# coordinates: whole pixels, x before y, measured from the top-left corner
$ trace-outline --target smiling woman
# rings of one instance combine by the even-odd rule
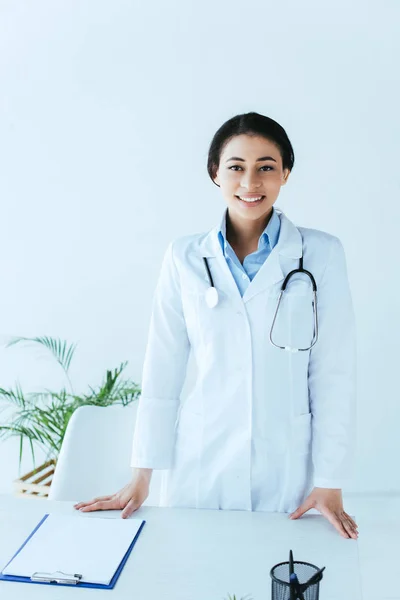
[[[146,499],[153,468],[166,470],[160,505],[202,508],[289,512],[294,519],[316,507],[345,538],[357,538],[357,525],[343,509],[341,488],[349,477],[353,448],[355,405],[355,323],[343,247],[338,238],[323,231],[297,226],[282,212],[274,208],[282,186],[287,183],[294,164],[294,151],[284,128],[272,119],[254,112],[234,116],[221,126],[210,143],[207,168],[211,181],[219,187],[227,206],[220,223],[208,232],[181,237],[168,244],[154,297],[131,460],[135,477],[116,494],[76,505],[80,510],[123,509],[122,516],[127,518]],[[180,399],[191,349],[197,364],[197,376],[185,404]],[[276,300],[294,269],[274,332],[276,344],[269,338]],[[304,262],[318,286],[318,313],[319,335],[314,344],[307,345],[316,333],[311,308],[316,309],[317,296],[304,270],[296,270]],[[207,302],[209,287],[218,289],[218,303]]]
[[[270,142],[259,136],[250,136],[246,134],[236,136],[221,150],[220,164],[213,181],[221,187],[225,199],[233,214],[238,210],[237,205],[245,210],[249,208],[262,207],[259,211],[252,212],[254,218],[260,217],[260,215],[270,211],[279,194],[281,186],[286,184],[290,172],[289,168],[283,169],[282,161],[279,150],[274,143]],[[226,154],[240,150],[242,155],[249,157],[247,159],[236,156],[226,158]],[[258,185],[254,182],[255,189],[251,193],[247,180],[257,179]],[[269,155],[256,158],[260,152],[268,148]],[[264,162],[275,163],[275,167],[269,164],[259,164]],[[232,164],[232,161],[239,161],[243,164]],[[247,186],[248,190],[240,189]],[[236,204],[233,199],[237,200]]]
[[[273,120],[253,112],[230,120],[225,123],[215,134],[210,146],[207,166],[209,175],[212,181],[221,188],[222,193],[230,209],[229,213],[243,209],[259,207],[261,209],[251,213],[253,218],[257,218],[270,211],[279,194],[281,186],[286,184],[290,173],[294,165],[294,152],[287,134],[281,126]],[[261,196],[261,200],[253,200]]]
[[[247,254],[255,252],[258,247],[258,241],[272,213],[272,208],[280,192],[281,187],[286,184],[294,164],[294,151],[284,129],[272,119],[253,113],[248,113],[225,123],[215,134],[210,146],[207,169],[211,180],[220,188],[228,207],[228,212],[226,220],[227,237],[241,263]],[[239,224],[244,220],[244,226]]]

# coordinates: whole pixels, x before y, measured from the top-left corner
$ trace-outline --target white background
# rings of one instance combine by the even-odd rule
[[[48,0],[25,1],[0,0],[0,387],[9,387],[18,380],[25,391],[59,387],[64,382],[56,364],[33,348],[3,348],[10,336],[53,336],[79,343],[70,375],[78,392],[99,384],[106,370],[128,359],[127,374],[140,383],[152,295],[166,244],[175,237],[209,229],[219,222],[225,206],[219,189],[209,180],[206,169],[208,146],[219,125],[236,114],[254,110],[277,120],[286,129],[295,151],[296,163],[288,183],[282,190],[277,203],[297,225],[322,229],[338,236],[345,247],[358,327],[358,444],[357,476],[350,491],[400,491],[400,476],[396,459],[400,454],[398,377],[400,217],[399,138],[400,134],[399,5],[396,1],[377,3],[345,0],[273,3],[264,1],[189,2],[174,0],[167,2]],[[11,480],[19,474],[17,440],[0,444],[0,492],[11,490]],[[22,471],[31,466],[27,451]]]

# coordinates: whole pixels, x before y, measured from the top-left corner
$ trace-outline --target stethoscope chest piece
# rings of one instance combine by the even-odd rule
[[[209,287],[206,292],[205,295],[205,299],[207,304],[209,308],[214,308],[218,303],[218,292],[216,288],[214,287]]]

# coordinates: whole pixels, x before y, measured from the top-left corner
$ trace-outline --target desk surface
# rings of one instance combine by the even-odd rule
[[[146,525],[113,591],[84,589],[85,597],[100,596],[119,598],[136,598],[142,600],[223,600],[229,593],[238,597],[251,595],[254,600],[267,600],[270,596],[270,569],[275,563],[287,560],[288,549],[292,548],[296,558],[327,567],[321,586],[321,600],[400,600],[400,590],[393,589],[388,580],[391,573],[396,574],[397,563],[394,552],[400,530],[400,520],[397,516],[400,505],[400,498],[366,497],[346,501],[346,510],[356,516],[360,531],[359,541],[342,539],[327,521],[319,515],[307,515],[296,521],[289,521],[286,514],[238,511],[218,511],[143,507],[133,515],[146,520]],[[120,518],[120,511],[113,511],[85,514],[79,513],[72,508],[73,503],[14,498],[10,496],[0,496],[0,562],[2,567],[45,512],[75,515],[77,519],[99,517]],[[84,593],[71,588],[0,581],[0,596],[9,600],[38,598],[56,600]],[[378,579],[383,574],[384,582]]]

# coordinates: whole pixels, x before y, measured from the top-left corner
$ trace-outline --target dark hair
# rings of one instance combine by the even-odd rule
[[[215,185],[219,186],[214,180],[219,164],[222,151],[225,145],[234,137],[238,135],[245,134],[264,137],[277,145],[281,153],[283,169],[287,168],[291,171],[294,164],[294,152],[290,141],[283,127],[273,119],[255,112],[244,113],[233,117],[227,121],[218,129],[213,138],[209,148],[207,166],[208,174]]]

